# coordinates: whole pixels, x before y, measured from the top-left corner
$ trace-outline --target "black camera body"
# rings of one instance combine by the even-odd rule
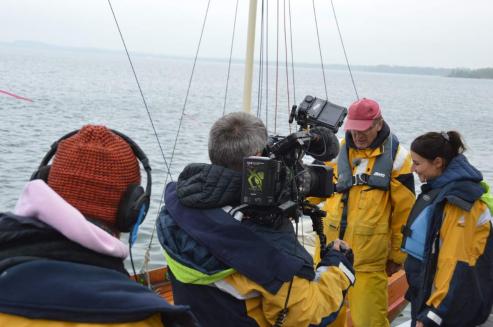
[[[319,197],[328,197],[332,195],[334,191],[334,186],[332,182],[333,176],[333,168],[323,165],[294,163],[294,168],[287,166],[283,160],[275,158],[253,156],[244,159],[243,166],[242,203],[254,206],[277,206],[288,200],[294,200],[292,192],[297,193],[297,197],[305,198],[310,196]],[[297,186],[292,188],[293,183]]]
[[[330,197],[334,191],[332,168],[324,165],[304,164],[302,159],[307,152],[309,153],[315,142],[322,142],[316,148],[324,147],[329,148],[331,144],[325,144],[328,138],[322,134],[316,134],[307,129],[307,127],[317,127],[320,133],[320,127],[330,129],[325,134],[335,133],[342,124],[347,112],[346,108],[333,104],[328,101],[309,96],[307,96],[298,107],[294,106],[290,118],[291,122],[294,118],[300,126],[300,130],[287,136],[273,136],[269,138],[269,143],[265,149],[262,157],[253,156],[244,159],[243,164],[242,203],[254,209],[272,211],[271,208],[278,208],[281,212],[289,209],[291,215],[293,213],[292,205],[287,206],[286,203],[293,204],[301,207],[306,197],[312,196],[319,197]]]

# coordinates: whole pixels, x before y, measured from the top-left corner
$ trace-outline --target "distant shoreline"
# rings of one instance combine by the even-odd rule
[[[411,66],[389,65],[351,65],[351,70],[356,71],[381,73],[398,74],[423,75],[460,78],[493,79],[493,68],[482,68],[478,69],[460,68],[448,68],[426,67]],[[0,46],[31,49],[46,50],[76,51],[81,52],[118,53],[119,50],[92,48],[61,46],[38,42],[28,41],[15,41],[13,42],[0,42]],[[147,56],[188,60],[192,58],[161,54],[153,54],[136,52],[132,54],[139,56]],[[324,64],[325,69],[342,70],[347,70],[347,66],[343,64]],[[315,68],[320,66],[320,64],[310,63],[298,63],[296,65],[302,67],[311,67]],[[202,60],[217,62],[223,62],[229,60],[220,58],[199,58]],[[243,63],[242,59],[231,59],[235,63]],[[270,61],[269,65],[275,64]]]
[[[452,70],[450,74],[447,76],[452,77],[468,78],[485,79],[493,79],[493,68],[489,68],[473,69],[475,70],[470,69],[466,69],[462,68],[463,69],[456,69]]]

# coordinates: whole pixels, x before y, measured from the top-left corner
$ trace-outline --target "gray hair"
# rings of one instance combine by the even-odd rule
[[[241,171],[243,164],[243,158],[255,155],[262,151],[267,143],[267,131],[265,126],[261,120],[250,114],[243,112],[234,112],[224,116],[215,122],[210,131],[209,136],[208,150],[210,159],[213,164],[236,170]]]

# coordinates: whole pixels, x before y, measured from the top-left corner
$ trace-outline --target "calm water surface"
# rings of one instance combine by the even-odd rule
[[[0,94],[0,179],[2,183],[0,190],[0,211],[12,210],[23,186],[37,166],[52,142],[68,132],[88,123],[105,124],[128,135],[142,147],[150,159],[153,170],[153,192],[151,209],[142,227],[134,255],[137,269],[142,265],[144,251],[149,246],[162,191],[167,180],[167,169],[128,62],[123,53],[109,52],[19,48],[0,45],[0,89],[8,91],[33,99],[32,103],[19,100]],[[466,153],[471,162],[483,172],[486,180],[493,182],[493,122],[493,81],[423,76],[354,72],[359,94],[376,99],[381,105],[385,119],[406,147],[418,135],[431,130],[457,130],[461,132],[469,148]],[[183,118],[181,116],[193,61],[174,59],[140,55],[133,58],[135,66],[168,165],[171,161],[171,174],[174,180],[188,162],[207,162],[207,133],[212,123],[222,115],[227,69],[227,63],[199,60]],[[269,110],[265,110],[265,88],[261,116],[265,120],[271,133],[288,134],[287,116],[288,108],[284,75],[280,80],[278,116],[275,121],[275,91],[273,86],[268,90]],[[347,71],[327,71],[329,100],[346,107],[356,99]],[[325,97],[321,69],[295,67],[297,103],[307,94]],[[233,63],[227,101],[226,112],[241,110],[242,99],[243,65]],[[151,266],[156,267],[165,263],[155,236],[151,248]],[[180,121],[181,129],[172,161],[171,157]],[[252,110],[257,111],[258,103],[255,93]],[[274,67],[268,78],[274,80]],[[253,87],[258,92],[258,84]]]

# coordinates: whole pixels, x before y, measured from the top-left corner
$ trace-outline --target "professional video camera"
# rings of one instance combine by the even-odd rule
[[[307,215],[324,217],[324,213],[315,206],[309,204],[306,198],[310,196],[321,197],[330,197],[334,191],[332,168],[324,165],[304,164],[302,159],[306,153],[321,161],[328,161],[337,156],[339,148],[338,141],[334,134],[342,124],[348,109],[333,104],[328,101],[310,96],[306,96],[304,100],[298,107],[294,106],[291,113],[290,122],[294,119],[300,127],[299,131],[286,136],[271,136],[262,156],[244,158],[243,169],[242,201],[258,222],[268,224],[277,223],[284,217],[294,218],[297,222],[302,213]]]
[[[254,206],[277,206],[288,200],[294,201],[301,197],[315,196],[320,197],[328,197],[333,193],[332,174],[332,169],[324,165],[304,165],[302,159],[306,153],[321,161],[329,161],[338,155],[339,145],[334,134],[342,124],[347,113],[347,109],[324,100],[307,95],[299,107],[293,106],[290,118],[290,123],[294,118],[300,126],[300,130],[287,136],[271,136],[262,156],[244,158],[243,174],[242,203]]]

